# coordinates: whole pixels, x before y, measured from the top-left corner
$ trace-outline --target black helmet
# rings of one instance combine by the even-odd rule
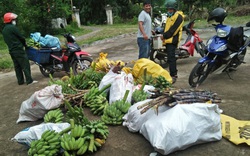
[[[225,9],[221,8],[217,8],[213,10],[209,15],[207,22],[211,21],[212,20],[216,20],[214,21],[218,22],[222,23],[227,15],[227,13]]]
[[[178,5],[176,0],[167,0],[165,4],[165,7],[168,9],[172,9],[177,10],[178,6]]]

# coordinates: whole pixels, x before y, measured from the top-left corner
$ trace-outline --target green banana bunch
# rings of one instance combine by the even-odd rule
[[[127,97],[129,93],[129,91],[127,90],[122,100],[118,100],[114,102],[110,105],[107,106],[104,111],[103,116],[102,114],[101,119],[104,123],[113,125],[117,125],[122,124],[123,121],[122,118],[127,112],[131,105],[129,102],[126,102]]]
[[[106,125],[105,124],[103,121],[99,120],[92,120],[94,121],[90,121],[90,123],[85,125],[85,126],[87,130],[87,132],[91,133],[89,134],[94,134],[94,136],[96,136],[101,139],[106,139],[109,133],[108,126]]]
[[[148,97],[148,95],[145,91],[141,90],[135,90],[132,94],[132,99],[133,103],[136,103],[140,101],[146,100]]]
[[[83,137],[85,133],[87,130],[86,128],[80,125],[75,124],[77,125],[73,126],[75,127],[71,129],[71,131],[70,135],[75,138],[79,138]]]
[[[41,48],[41,46],[39,42],[37,42],[31,38],[29,39],[28,40],[26,43],[28,47],[34,47]]]
[[[84,114],[83,108],[76,105],[73,108],[71,105],[68,101],[65,101],[65,106],[67,107],[68,111],[66,113],[66,117],[65,115],[66,121],[70,121],[70,119],[73,119],[75,124],[84,125],[88,123],[89,123],[89,121],[85,115]]]
[[[44,131],[41,137],[41,139],[32,141],[30,147],[28,151],[28,156],[32,156],[37,154],[38,155],[43,155],[50,156],[57,155],[59,152],[61,146],[60,145],[60,137],[59,133],[55,132],[55,130],[47,130],[45,131]]]
[[[91,103],[91,101],[93,101],[97,96],[102,95],[104,96],[102,97],[106,97],[106,92],[103,92],[111,86],[111,84],[109,84],[107,85],[100,90],[99,89],[98,87],[93,87],[88,91],[90,92],[85,93],[83,97],[84,103],[87,104]]]
[[[58,108],[58,109],[48,111],[45,115],[44,118],[44,122],[47,123],[49,122],[54,123],[62,123],[64,118],[64,115],[61,109]]]
[[[109,105],[108,100],[101,94],[102,95],[98,95],[93,99],[91,100],[86,102],[86,106],[88,106],[93,114],[95,115],[99,115],[99,116],[103,114],[104,109]]]
[[[164,90],[167,88],[170,88],[171,87],[171,83],[167,81],[164,77],[160,75],[161,76],[156,77],[156,80],[153,86],[157,89]]]

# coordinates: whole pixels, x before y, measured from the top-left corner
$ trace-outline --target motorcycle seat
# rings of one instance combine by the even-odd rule
[[[53,54],[53,52],[59,52],[63,49],[56,47],[52,47],[51,49]]]

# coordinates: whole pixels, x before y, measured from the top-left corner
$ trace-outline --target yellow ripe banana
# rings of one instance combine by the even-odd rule
[[[97,142],[102,145],[106,142],[105,141],[104,139],[95,138],[95,142]]]

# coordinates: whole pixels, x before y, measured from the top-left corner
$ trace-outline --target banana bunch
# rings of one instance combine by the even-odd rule
[[[109,133],[108,126],[106,126],[104,122],[100,120],[93,120],[95,121],[90,121],[90,123],[85,125],[86,128],[89,133],[90,131],[90,134],[94,134],[94,136],[100,139],[102,139],[106,140],[107,137]],[[102,144],[104,143],[103,140],[100,142],[98,142]]]
[[[133,103],[136,103],[140,101],[146,100],[148,97],[148,93],[140,89],[141,90],[135,90],[132,94],[132,99]]]
[[[109,105],[108,100],[102,95],[99,95],[95,96],[95,98],[89,101],[86,101],[86,106],[88,106],[93,114],[95,115],[99,115],[99,116],[103,114],[104,109]]]
[[[94,100],[95,98],[96,100],[97,96],[102,95],[104,97],[106,97],[106,92],[103,92],[111,86],[111,84],[109,84],[107,85],[100,90],[99,89],[98,87],[92,87],[91,90],[90,88],[88,92],[84,94],[83,99],[85,104],[87,105],[91,105],[91,104]]]
[[[64,133],[61,138],[61,144],[60,144],[61,146],[64,150],[64,154],[65,156],[70,155],[75,155],[78,150],[84,145],[85,139],[81,137],[77,139],[72,136],[72,135],[65,133]]]
[[[66,121],[68,121],[69,122],[72,118],[75,124],[81,124],[79,125],[89,123],[89,121],[85,115],[84,116],[83,108],[76,105],[73,108],[71,105],[68,101],[65,101],[65,106],[67,107],[68,111],[66,113],[66,117],[65,115]]]
[[[61,146],[60,145],[60,137],[59,133],[55,132],[55,130],[48,130],[44,131],[41,137],[41,139],[37,140],[31,142],[30,149],[28,151],[28,156],[39,155],[53,156],[58,154]]]
[[[27,41],[27,46],[30,47],[39,48],[37,49],[41,48],[41,46],[39,42],[37,42],[31,38]]]
[[[88,81],[88,84],[89,88],[96,87],[98,87],[98,84],[94,81]]]
[[[63,122],[64,116],[64,115],[61,109],[58,108],[58,109],[48,111],[45,115],[44,118],[44,122],[47,123],[49,122],[54,123],[59,123]]]
[[[157,89],[164,90],[167,88],[171,87],[171,83],[167,81],[164,77],[160,75],[161,76],[156,77],[156,78],[155,82],[153,86]]]
[[[74,127],[74,128],[71,129],[70,135],[75,138],[79,138],[84,136],[84,135],[87,130],[86,128],[78,124],[77,123]]]
[[[117,125],[122,124],[122,118],[127,112],[131,105],[130,103],[125,101],[126,100],[118,100],[114,102],[110,105],[108,105],[104,111],[103,116],[102,114],[101,119],[104,123],[113,125]]]

